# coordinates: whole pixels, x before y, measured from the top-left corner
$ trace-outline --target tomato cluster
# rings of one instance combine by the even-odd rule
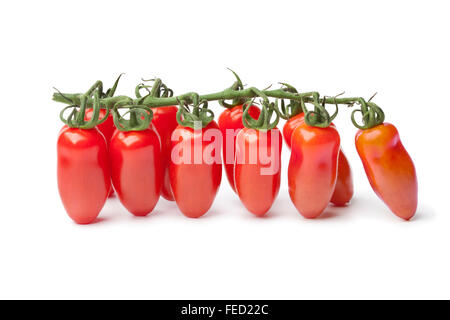
[[[146,215],[152,211],[161,195],[169,200],[175,200],[181,212],[189,217],[199,217],[206,213],[212,205],[221,181],[222,169],[220,164],[202,156],[209,143],[203,140],[203,133],[219,126],[213,121],[198,133],[191,128],[178,125],[176,121],[176,106],[156,108],[151,126],[147,130],[124,132],[115,129],[111,114],[102,125],[92,129],[62,128],[58,141],[58,184],[63,203],[70,217],[77,223],[90,223],[96,219],[102,208],[111,189],[111,183],[121,202],[128,211],[137,216]],[[330,202],[339,206],[347,205],[353,195],[352,173],[348,161],[341,148],[339,135],[334,125],[324,128],[305,125],[304,114],[299,114],[287,121],[283,129],[284,140],[291,151],[288,173],[289,194],[297,210],[306,218],[317,218]],[[275,127],[261,144],[260,131],[245,128],[242,122],[242,104],[222,113],[219,118],[219,125],[224,137],[223,154],[226,174],[230,184],[248,210],[258,216],[264,215],[271,207],[280,189],[281,133]],[[413,163],[400,141],[397,131],[393,125],[386,123],[367,130],[359,130],[356,136],[356,146],[371,184],[377,194],[396,215],[408,220],[415,214],[417,203],[417,181]],[[193,146],[197,139],[201,145],[201,163],[194,163],[195,154],[191,154],[191,162],[178,164],[170,160],[172,146],[186,141]],[[253,163],[248,163],[244,150],[257,149],[257,155],[273,152],[277,154],[278,170],[273,174],[261,175],[261,170],[265,165],[258,159]],[[227,143],[226,129],[240,130]],[[278,140],[279,151],[270,150],[274,136]],[[251,115],[256,119],[261,111],[256,106],[252,106]],[[225,146],[230,143],[235,146],[230,156]],[[176,141],[171,141],[172,135],[180,138]],[[233,159],[232,163],[227,162],[226,158]],[[91,116],[88,110],[87,117]]]
[[[106,108],[98,109],[101,94],[96,93],[96,107],[83,110],[84,121],[98,120],[96,127],[76,126],[72,120],[60,130],[57,144],[58,170],[58,187],[63,204],[68,214],[76,223],[87,224],[96,220],[108,197],[114,190],[123,206],[133,215],[144,216],[153,211],[161,195],[169,201],[174,201],[184,215],[191,218],[201,217],[211,208],[222,179],[222,162],[231,187],[247,210],[257,216],[263,216],[270,210],[279,192],[281,176],[281,155],[283,136],[290,153],[288,172],[289,195],[296,209],[304,218],[315,218],[321,215],[330,203],[339,206],[345,206],[351,201],[354,191],[351,168],[341,146],[339,133],[328,115],[326,125],[312,125],[310,116],[302,111],[291,115],[284,125],[282,132],[275,125],[268,125],[273,110],[269,112],[267,106],[273,109],[274,105],[265,104],[260,108],[250,103],[230,105],[222,112],[216,124],[207,107],[195,107],[192,115],[180,106],[143,107],[143,112],[131,114],[136,120],[137,114],[143,119],[153,115],[144,127],[127,128]],[[370,127],[360,128],[356,135],[355,144],[372,188],[394,214],[406,220],[412,219],[416,211],[418,187],[414,164],[400,140],[397,129],[391,124],[381,121],[373,122],[377,115],[360,112],[373,123]],[[188,124],[190,119],[201,120],[202,126],[197,129]],[[316,115],[324,114],[318,105]],[[381,112],[376,105],[372,104],[372,110]],[[218,151],[213,148],[218,145],[222,147]],[[265,126],[255,128],[255,124]]]

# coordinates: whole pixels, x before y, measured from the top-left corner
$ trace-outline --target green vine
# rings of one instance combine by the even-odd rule
[[[360,105],[359,109],[354,110],[351,115],[351,121],[357,128],[367,129],[384,122],[384,111],[372,101],[367,101],[360,97],[341,97],[342,94],[332,97],[320,97],[319,92],[311,92],[299,93],[297,89],[291,85],[283,83],[281,88],[260,90],[254,87],[245,88],[240,78],[234,71],[230,70],[236,79],[232,86],[220,92],[202,95],[192,92],[174,96],[173,91],[169,88],[159,79],[142,80],[135,88],[135,99],[122,95],[114,96],[121,74],[117,79],[113,86],[104,93],[102,82],[98,81],[84,94],[72,94],[62,93],[58,91],[53,94],[53,100],[59,102],[68,104],[61,113],[61,120],[69,126],[86,129],[91,128],[106,120],[110,110],[113,115],[115,123],[118,129],[124,131],[146,129],[152,118],[152,112],[150,108],[179,105],[177,119],[180,124],[192,128],[199,122],[203,128],[214,119],[214,114],[208,107],[208,101],[218,101],[224,108],[232,108],[238,105],[244,105],[243,124],[248,127],[263,130],[269,130],[277,126],[280,118],[287,120],[296,115],[303,112],[305,116],[305,122],[309,125],[319,127],[328,127],[337,115],[339,105],[346,105],[350,107]],[[257,121],[248,114],[248,108],[256,99],[260,97],[261,113]],[[84,118],[86,107],[93,107],[93,118],[86,122]],[[108,114],[101,119],[97,118],[101,107],[108,110]],[[328,104],[335,105],[336,109],[332,115],[325,109]],[[357,123],[355,116],[359,112],[362,116],[362,124]],[[129,109],[125,114],[119,115],[119,109]],[[131,115],[129,121],[123,117],[127,114]],[[65,112],[71,110],[68,116],[64,117]],[[311,111],[307,106],[312,105]],[[290,101],[287,105],[284,100]],[[141,94],[144,89],[146,94]]]

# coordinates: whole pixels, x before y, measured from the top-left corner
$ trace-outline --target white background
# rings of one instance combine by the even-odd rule
[[[266,299],[293,298],[450,298],[449,163],[448,102],[450,66],[448,1],[225,1],[41,1],[3,1],[0,5],[1,52],[0,69],[1,106],[0,209],[0,298],[161,298],[206,299],[227,298]],[[368,97],[378,91],[375,101],[386,111],[386,121],[396,124],[405,146],[415,161],[419,182],[419,205],[417,216],[407,223],[392,215],[370,188],[354,146],[355,129],[350,122],[350,111],[342,107],[336,123],[354,172],[356,193],[349,208],[329,208],[321,219],[306,221],[297,213],[288,196],[286,170],[290,152],[284,147],[282,189],[267,218],[258,219],[247,212],[232,192],[225,177],[211,211],[205,217],[195,220],[184,218],[174,204],[161,199],[154,212],[145,218],[137,218],[126,212],[116,199],[107,203],[97,223],[86,226],[75,225],[67,216],[60,201],[56,185],[56,138],[61,125],[58,115],[62,105],[51,101],[54,85],[65,92],[84,92],[95,80],[102,79],[108,88],[119,73],[126,72],[117,93],[131,95],[141,77],[160,77],[179,94],[190,91],[208,93],[223,90],[235,80],[226,67],[236,70],[246,84],[263,88],[281,81],[291,83],[301,91],[315,90],[330,96],[346,90],[346,95]],[[221,110],[217,104],[211,103],[217,115]]]

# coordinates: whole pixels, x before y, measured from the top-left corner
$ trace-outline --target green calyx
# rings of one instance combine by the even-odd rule
[[[109,108],[106,114],[102,119],[99,119],[100,111],[101,108],[100,103],[100,96],[102,96],[102,81],[97,81],[86,93],[79,96],[80,105],[75,104],[70,98],[66,98],[71,104],[63,109],[60,113],[60,117],[61,121],[71,128],[91,129],[100,124],[104,122],[107,118],[109,114]],[[93,102],[92,107],[93,111],[92,116],[88,121],[85,120],[86,116],[86,110],[88,107],[88,98],[93,96]],[[71,110],[69,114],[66,119],[64,116],[67,110]]]
[[[280,114],[278,110],[277,102],[270,102],[266,94],[263,92],[256,88],[250,88],[257,96],[261,97],[261,112],[259,116],[256,120],[249,114],[250,106],[254,103],[254,99],[248,100],[243,106],[243,113],[242,122],[245,127],[257,130],[271,130],[277,126],[280,118]],[[272,121],[273,116],[275,113],[275,119]]]
[[[152,79],[146,80],[142,79],[143,83],[138,84],[135,89],[135,94],[138,99],[140,99],[139,102],[143,101],[144,100],[148,97],[157,98],[165,98],[172,97],[173,95],[173,90],[169,88],[163,83],[161,79],[157,78],[156,79]],[[148,92],[145,96],[142,96],[140,92],[143,88],[144,89]],[[148,85],[143,82],[153,82],[153,84],[152,85]]]
[[[370,101],[373,97],[366,102],[364,99],[360,98],[355,101],[357,103],[362,107],[353,111],[351,115],[351,120],[354,126],[358,128],[363,130],[371,128],[383,123],[385,119],[385,115],[382,109],[377,105],[373,102]],[[355,118],[355,114],[359,112],[362,116],[362,120],[363,124],[361,125],[358,124]]]
[[[317,127],[324,128],[328,127],[337,115],[338,113],[338,104],[336,101],[337,96],[333,97],[336,108],[335,112],[331,116],[325,108],[326,98],[325,96],[322,100],[322,104],[320,103],[320,99],[319,94],[315,92],[311,94],[312,98],[311,104],[314,106],[314,110],[308,110],[306,106],[305,102],[303,98],[300,100],[300,104],[303,111],[305,115],[305,123],[308,125]]]
[[[101,99],[105,100],[114,96],[117,87],[122,74],[120,74],[111,88],[109,88],[104,94],[103,89],[103,85],[102,81],[96,81],[86,93],[77,95],[78,105],[75,100],[63,94],[56,89],[57,93],[66,101],[70,104],[70,105],[62,109],[60,116],[61,121],[72,128],[91,129],[104,122],[108,118],[110,110],[106,107],[107,112],[103,118],[99,119],[101,104]],[[86,110],[90,108],[93,109],[92,117],[86,121]],[[68,116],[64,117],[67,110],[71,110]]]
[[[303,110],[300,101],[291,99],[288,105],[285,104],[285,99],[281,99],[281,104],[280,117],[286,120],[287,120],[303,112]],[[286,83],[279,83],[284,86],[282,89],[283,90],[290,93],[297,94],[298,92],[296,88]]]
[[[198,93],[191,93],[177,97],[179,107],[176,115],[177,121],[180,125],[194,129],[205,128],[214,118],[214,114],[212,110],[208,109],[208,102],[205,100],[200,100]]]
[[[140,131],[148,129],[150,125],[151,121],[153,117],[153,112],[150,107],[143,105],[135,105],[133,99],[124,99],[124,100],[117,102],[112,109],[113,119],[114,123],[118,130],[126,132],[131,131]],[[122,116],[119,112],[120,109],[128,109]],[[130,115],[128,119],[125,118],[126,115]]]

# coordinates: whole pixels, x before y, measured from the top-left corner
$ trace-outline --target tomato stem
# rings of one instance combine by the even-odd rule
[[[305,112],[305,122],[309,125],[326,128],[337,115],[338,105],[353,106],[357,103],[361,108],[352,112],[351,119],[354,125],[359,128],[366,129],[384,122],[384,113],[376,104],[359,97],[321,97],[318,92],[309,92],[299,93],[295,87],[282,82],[283,87],[279,89],[270,89],[260,90],[254,87],[250,87],[245,89],[240,78],[234,71],[230,70],[237,79],[232,86],[222,91],[201,95],[191,92],[173,97],[173,91],[169,88],[159,79],[141,80],[145,82],[152,81],[152,86],[144,83],[138,84],[135,90],[136,100],[126,96],[113,96],[116,90],[120,75],[110,90],[103,94],[103,85],[101,81],[97,81],[85,94],[68,94],[57,91],[53,95],[53,100],[70,105],[64,109],[61,115],[62,120],[70,126],[87,127],[99,120],[84,123],[84,113],[87,106],[110,109],[117,105],[123,106],[125,101],[127,106],[133,106],[139,109],[132,110],[130,121],[125,124],[126,127],[141,127],[140,119],[136,119],[136,112],[141,113],[143,109],[176,105],[185,106],[179,108],[179,119],[184,115],[191,114],[184,123],[189,127],[196,117],[204,126],[212,120],[213,112],[204,106],[205,102],[218,101],[224,107],[229,108],[242,104],[248,105],[250,99],[261,98],[262,110],[259,120],[255,120],[244,112],[243,122],[245,126],[261,129],[271,129],[278,123],[279,118],[288,119],[302,112]],[[326,104],[333,104],[337,107],[335,113],[331,117],[325,107]],[[362,126],[355,121],[355,115],[358,111],[362,114]],[[64,120],[63,113],[69,108],[74,108],[68,119]],[[314,110],[308,110],[305,104],[312,104]],[[270,118],[275,112],[276,118],[272,123]],[[192,113],[188,110],[187,105],[193,105]],[[146,96],[141,94],[142,89],[147,91]],[[278,100],[281,100],[281,111],[278,107]],[[274,98],[276,102],[270,102],[268,98]],[[290,103],[286,106],[284,101],[289,99]],[[231,99],[231,103],[224,102]],[[117,112],[112,113],[117,117]]]

